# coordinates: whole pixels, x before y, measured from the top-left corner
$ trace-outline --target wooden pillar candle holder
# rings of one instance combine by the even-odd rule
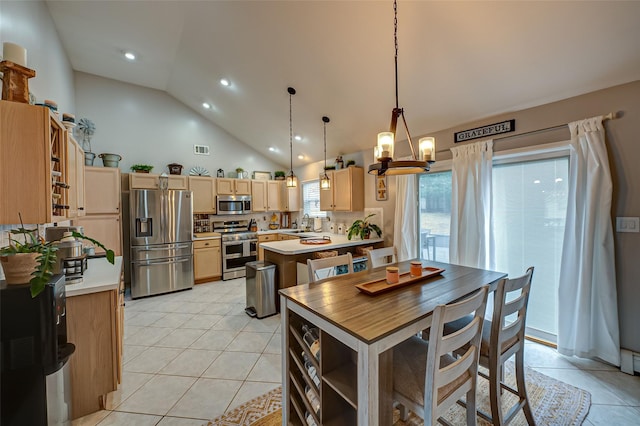
[[[2,61],[0,64],[0,69],[3,73],[2,96],[2,100],[25,103],[29,103],[29,96],[28,79],[35,77],[36,71],[9,61]]]

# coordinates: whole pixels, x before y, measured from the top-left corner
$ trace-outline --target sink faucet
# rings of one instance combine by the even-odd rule
[[[305,213],[302,219],[302,226],[305,231],[309,231],[310,229],[311,228],[309,223],[310,219],[309,214],[307,213]]]

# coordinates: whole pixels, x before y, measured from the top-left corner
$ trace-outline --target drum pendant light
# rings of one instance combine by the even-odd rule
[[[326,171],[326,124],[330,122],[329,117],[323,115],[322,119],[324,128],[324,172],[322,177],[320,181],[320,190],[331,190],[331,183]]]
[[[290,170],[287,176],[286,181],[286,187],[297,187],[297,179],[293,171],[292,158],[293,158],[292,149],[293,136],[292,127],[292,96],[296,94],[296,90],[292,87],[288,87],[289,99],[290,108],[289,108],[290,142]]]

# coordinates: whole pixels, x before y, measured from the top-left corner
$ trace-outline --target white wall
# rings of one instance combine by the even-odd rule
[[[74,112],[75,104],[72,70],[55,28],[47,7],[44,2],[23,1],[0,1],[0,45],[4,42],[10,42],[15,43],[27,49],[27,67],[36,70],[36,76],[29,80],[29,90],[37,97],[37,102],[41,102],[47,99],[57,101],[60,112]]]
[[[93,153],[115,153],[124,157],[119,166],[122,172],[129,172],[132,164],[141,163],[154,165],[153,173],[168,172],[167,163],[178,163],[184,165],[183,174],[188,174],[189,169],[195,166],[205,167],[214,177],[218,168],[222,168],[226,175],[240,166],[247,172],[285,170],[285,166],[271,162],[259,153],[164,92],[83,73],[75,72],[77,119],[84,117],[91,119],[96,124],[96,131],[91,143]],[[194,155],[193,144],[210,146],[210,156]],[[101,166],[103,162],[97,158],[94,165]]]

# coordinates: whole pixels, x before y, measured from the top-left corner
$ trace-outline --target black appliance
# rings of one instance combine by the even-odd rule
[[[75,346],[67,341],[65,275],[55,275],[36,298],[31,297],[29,284],[19,285],[7,285],[5,281],[0,281],[1,324],[0,329],[0,364],[1,386],[0,423],[5,426],[22,425],[58,425],[69,424],[70,414],[70,388],[64,384],[68,381],[68,360],[75,350]]]

